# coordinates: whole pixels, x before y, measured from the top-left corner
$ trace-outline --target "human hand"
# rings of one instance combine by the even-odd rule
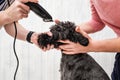
[[[84,37],[88,38],[89,42],[89,45],[88,46],[84,46],[79,43],[75,43],[68,40],[59,40],[58,42],[64,43],[64,45],[60,45],[59,48],[60,49],[61,49],[63,53],[67,54],[71,54],[84,53],[89,51],[91,44],[92,40],[91,39],[87,34],[88,33],[86,33],[81,29],[77,27],[76,30],[78,32],[84,36]]]
[[[54,46],[53,45],[49,45],[48,43],[47,47],[40,47],[38,41],[38,37],[41,33],[40,34],[36,33],[33,33],[31,37],[31,42],[40,48],[44,51],[46,51],[54,48]],[[48,36],[52,36],[52,33],[50,32],[45,32],[43,33],[50,35]]]
[[[13,3],[14,4],[11,4],[9,8],[8,8],[4,11],[3,11],[6,18],[6,22],[7,20],[6,24],[11,23],[15,21],[17,21],[23,18],[29,17],[28,16],[29,11],[30,13],[30,9],[27,5],[23,4],[27,2],[29,1],[28,0],[15,0]],[[31,2],[35,2],[36,3],[39,1],[35,0],[29,0],[30,3]]]
[[[80,45],[79,43],[75,43],[68,40],[60,40],[59,42],[65,43],[63,44],[65,45],[60,45],[59,48],[62,52],[62,53],[71,55],[74,54],[82,53],[86,53],[91,51],[90,47],[92,43],[91,42],[93,41],[90,41],[89,45],[87,46]]]
[[[48,44],[47,47],[42,47],[44,48],[39,47],[44,51],[47,51],[54,48],[54,45],[50,44]],[[44,33],[50,36],[52,36],[52,34],[49,30],[48,32],[46,32]]]

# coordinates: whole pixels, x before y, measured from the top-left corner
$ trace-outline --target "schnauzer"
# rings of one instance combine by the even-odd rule
[[[60,64],[61,80],[110,80],[108,76],[101,66],[88,54],[86,53],[81,53],[70,55],[62,53],[61,64]],[[44,33],[40,34],[38,37],[38,42],[40,47],[42,48],[47,47],[48,44],[53,45],[54,45],[55,48],[59,47],[59,45],[65,45],[64,43],[58,42],[56,41],[61,40],[69,40],[76,43],[79,43],[80,45],[87,46],[89,45],[89,40],[81,34],[75,31],[76,25],[72,22],[66,21],[68,22],[59,22],[59,23],[54,25],[50,27],[50,32],[54,35],[50,36],[48,34]],[[62,50],[60,51],[62,52]]]

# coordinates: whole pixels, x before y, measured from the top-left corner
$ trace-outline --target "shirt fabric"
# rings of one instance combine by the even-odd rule
[[[111,75],[112,80],[120,80],[120,53],[117,53],[116,57],[115,55],[115,61],[113,71]]]
[[[116,33],[119,38],[120,36],[120,0],[90,0],[91,6],[92,15],[92,19],[88,22],[93,28],[95,31],[98,31],[104,28],[106,24],[107,26],[108,24],[108,28],[109,27]],[[120,53],[117,53],[115,60],[113,71],[111,75],[112,80],[120,80]]]
[[[94,30],[97,31],[98,31],[104,28],[106,24],[107,26],[108,24],[108,28],[109,26],[117,35],[118,36],[120,37],[120,0],[90,0],[91,5],[92,17],[92,18],[89,23],[93,28],[94,26]]]
[[[0,11],[4,10],[9,7],[8,2],[8,0],[0,0]],[[14,1],[15,0],[9,0],[9,1],[11,5]]]

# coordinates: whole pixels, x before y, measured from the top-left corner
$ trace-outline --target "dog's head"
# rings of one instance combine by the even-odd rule
[[[68,37],[72,37],[71,34],[73,34],[75,31],[75,27],[76,27],[74,23],[70,22],[66,21],[68,22],[61,22],[52,26],[51,28],[50,26],[50,31],[52,32],[54,39],[58,40],[62,40],[69,39]]]
[[[88,39],[81,34],[75,31],[76,25],[73,23],[68,21],[66,22],[59,22],[59,23],[54,25],[50,27],[50,31],[52,34],[52,36],[46,35],[48,34],[43,33],[38,36],[38,42],[39,46],[43,48],[43,47],[47,47],[48,44],[52,45],[51,44],[55,45],[55,47],[57,47],[63,43],[56,42],[59,40],[69,40],[76,43],[78,42],[83,45],[86,46],[87,46],[89,42]]]

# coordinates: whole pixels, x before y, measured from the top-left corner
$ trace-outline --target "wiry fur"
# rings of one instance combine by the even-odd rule
[[[86,53],[80,53],[72,55],[69,55],[62,53],[61,64],[60,68],[61,76],[61,80],[110,80],[108,76],[104,70],[102,68],[91,56]],[[81,34],[75,31],[76,26],[75,25],[74,23],[70,22],[61,22],[59,23],[54,25],[50,28],[50,32],[51,31],[53,35],[52,36],[46,35],[48,34],[43,33],[39,35],[38,40],[39,46],[43,48],[43,47],[47,47],[48,44],[52,44],[56,47],[60,46],[58,45],[62,45],[64,44],[56,41],[61,40],[67,40],[67,39],[73,42],[77,43],[77,42],[84,46],[90,45],[89,44],[89,40]]]

